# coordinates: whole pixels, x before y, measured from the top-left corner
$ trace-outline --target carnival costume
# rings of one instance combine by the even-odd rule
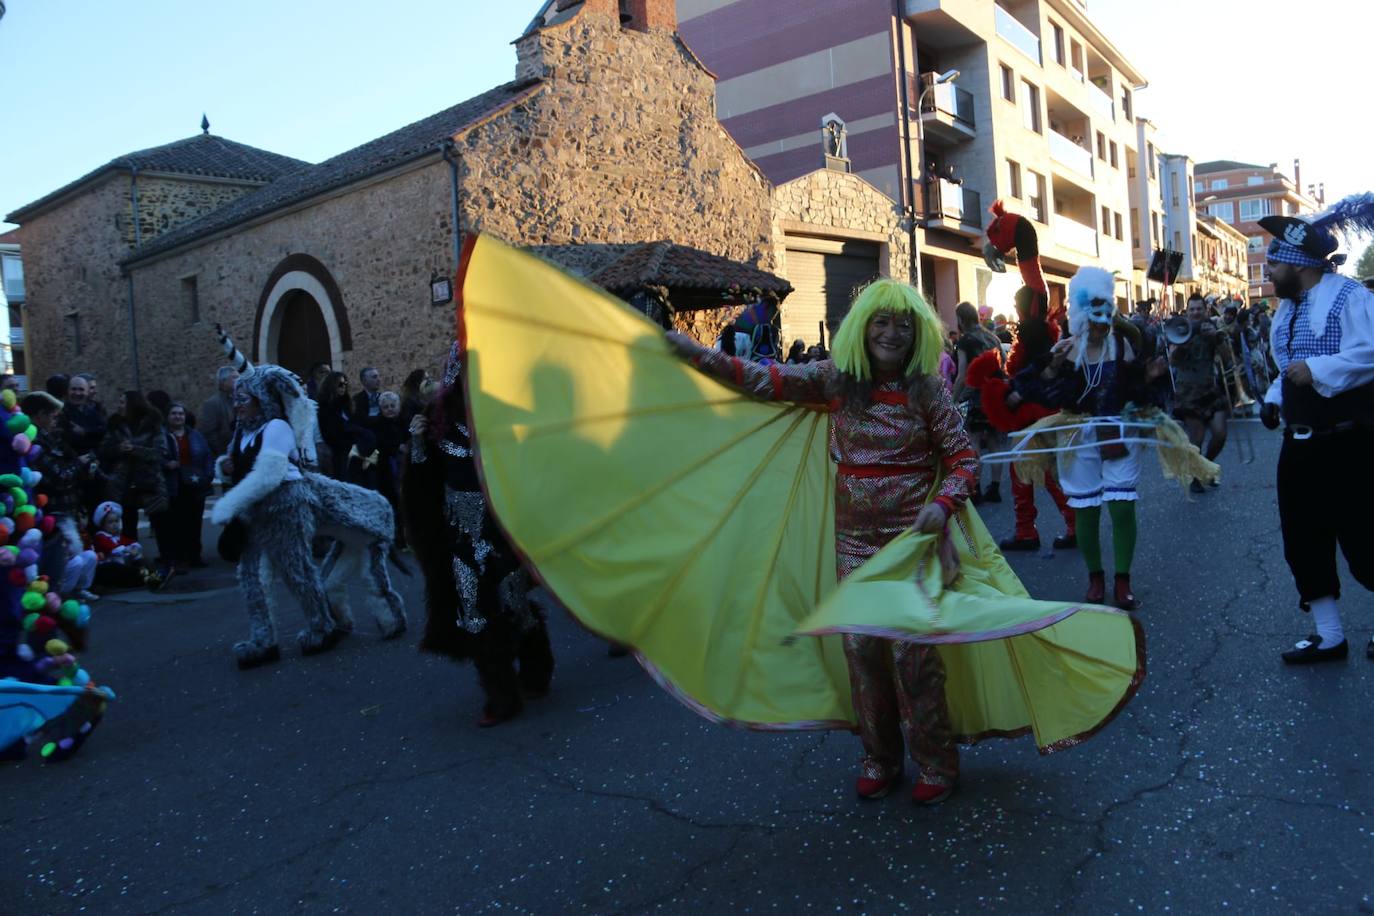
[[[1007,211],[999,199],[989,208],[994,217],[987,227],[988,242],[984,249],[985,260],[994,271],[1005,272],[1005,258],[1014,254],[1024,284],[1015,295],[1018,318],[1017,338],[1005,362],[1000,349],[990,350],[969,363],[965,385],[978,390],[982,412],[994,428],[1005,435],[1022,429],[1052,413],[1052,409],[1029,401],[1011,407],[1006,400],[1011,391],[1010,377],[1049,350],[1058,337],[1062,313],[1050,314],[1048,288],[1041,269],[1036,228],[1027,218]],[[1012,536],[1000,543],[1004,550],[1037,550],[1040,545],[1033,483],[1020,477],[1014,465],[1010,470],[1015,526]],[[1057,547],[1076,547],[1076,518],[1055,476],[1043,474],[1043,484],[1065,521],[1066,534],[1054,542]]]
[[[1082,267],[1069,284],[1069,328],[1072,335],[1018,374],[1014,385],[1022,396],[1059,411],[1029,427],[1016,451],[1037,454],[1038,433],[1057,432],[1058,447],[1039,450],[1038,454],[1056,453],[1059,480],[1077,516],[1078,543],[1089,572],[1089,587],[1085,600],[1096,604],[1105,598],[1105,578],[1100,541],[1100,514],[1105,502],[1112,522],[1115,573],[1114,604],[1127,611],[1140,606],[1131,588],[1130,575],[1137,533],[1135,509],[1141,449],[1147,440],[1136,433],[1142,429],[1154,432],[1167,449],[1184,453],[1160,457],[1167,476],[1177,476],[1180,465],[1198,471],[1185,479],[1216,480],[1220,470],[1189,445],[1180,427],[1161,413],[1145,369],[1123,327],[1134,327],[1116,317],[1113,275],[1097,267]],[[1096,356],[1090,355],[1090,326],[1109,326]],[[1043,463],[1022,462],[1020,473],[1033,480],[1043,469]]]
[[[418,557],[426,582],[427,621],[421,649],[474,663],[485,695],[481,725],[494,725],[517,714],[523,705],[522,694],[536,696],[547,693],[555,664],[543,612],[527,597],[531,585],[518,555],[493,520],[478,479],[466,417],[461,356],[457,342],[451,348],[440,391],[425,411],[427,431],[411,435],[410,460],[403,479],[402,496],[408,537]]]
[[[1043,753],[1073,745],[1101,728],[1133,694],[1143,675],[1143,638],[1130,617],[1112,609],[1030,600],[964,499],[974,462],[943,387],[920,378],[917,406],[911,407],[911,380],[862,379],[867,362],[861,322],[832,362],[766,367],[704,353],[701,368],[724,374],[729,386],[680,360],[655,325],[597,289],[485,236],[465,248],[459,316],[475,451],[485,491],[501,525],[544,584],[579,621],[604,638],[627,645],[664,688],[713,721],[765,729],[860,728],[871,741],[875,765],[899,764],[902,723],[925,778],[947,787],[957,766],[952,743],[1032,732]],[[951,510],[947,536],[914,533],[907,528],[927,497]],[[938,321],[923,303],[921,325],[938,327],[919,341],[915,368],[928,370],[939,350]],[[854,701],[840,633],[886,639],[849,642],[858,659]],[[852,401],[832,403],[845,373],[857,380]],[[895,665],[879,675],[871,665]]]
[[[78,750],[99,723],[114,692],[97,685],[73,653],[84,647],[90,619],[89,605],[59,593],[38,570],[45,537],[61,539],[56,516],[45,512],[45,498],[34,494],[42,475],[29,466],[41,456],[41,446],[34,443],[38,430],[18,408],[14,391],[0,392],[0,416],[7,432],[0,439],[0,565],[5,570],[0,582],[0,760],[22,758],[30,746],[37,746],[44,761],[64,760]]]
[[[1336,232],[1374,232],[1374,193],[1348,197],[1313,217],[1267,216],[1259,222],[1274,237],[1266,256],[1270,264],[1317,270],[1321,277],[1306,291],[1299,277],[1284,295],[1271,324],[1271,353],[1280,371],[1265,396],[1261,417],[1270,429],[1285,426],[1277,473],[1278,504],[1285,554],[1304,610],[1311,610],[1316,631],[1282,656],[1287,663],[1298,664],[1346,658],[1348,647],[1339,613],[1340,584],[1335,555],[1338,544],[1356,581],[1374,591],[1374,537],[1370,533],[1370,519],[1374,514],[1374,490],[1364,483],[1374,442],[1374,295],[1358,282],[1334,273],[1345,257],[1337,253]],[[1332,500],[1332,483],[1357,481]],[[1303,364],[1309,377],[1289,378]],[[1365,652],[1374,659],[1373,639]]]
[[[372,595],[372,610],[383,638],[397,637],[407,628],[403,602],[391,584],[386,562],[392,557],[394,526],[392,510],[383,495],[309,471],[315,460],[315,405],[295,375],[276,365],[257,365],[243,371],[233,391],[236,405],[255,399],[260,409],[255,419],[240,419],[227,456],[232,466],[232,486],[214,506],[210,519],[221,526],[237,522],[228,538],[237,542],[238,579],[250,618],[250,638],[233,645],[239,668],[249,668],[281,657],[267,589],[275,577],[295,595],[305,613],[306,627],[297,634],[302,654],[315,654],[331,647],[354,627],[346,590],[359,575]],[[316,535],[333,539],[323,564],[328,572],[327,585],[312,552]],[[246,360],[226,342],[233,361],[246,366]]]

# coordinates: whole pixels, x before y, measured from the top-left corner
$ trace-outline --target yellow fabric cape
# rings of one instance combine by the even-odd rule
[[[620,301],[533,257],[484,236],[469,241],[462,265],[458,317],[472,430],[484,487],[497,518],[536,576],[583,625],[609,640],[629,645],[658,682],[694,710],[716,721],[756,728],[854,727],[847,673],[838,632],[866,632],[938,644],[949,670],[947,689],[953,725],[962,740],[1032,731],[1042,752],[1068,746],[1099,729],[1131,697],[1144,674],[1143,635],[1132,618],[1115,610],[1030,600],[972,510],[957,514],[963,573],[952,589],[941,589],[930,536],[899,537],[837,589],[834,550],[834,470],[828,455],[828,414],[805,406],[755,401],[704,375],[674,354],[657,326]]]

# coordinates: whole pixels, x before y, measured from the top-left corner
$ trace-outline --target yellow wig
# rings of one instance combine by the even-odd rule
[[[832,359],[840,371],[863,381],[869,381],[873,376],[866,344],[866,333],[869,323],[876,314],[911,315],[915,332],[911,356],[904,373],[908,376],[937,373],[945,332],[942,321],[914,287],[897,280],[883,277],[871,283],[861,291],[834,336],[832,343]]]

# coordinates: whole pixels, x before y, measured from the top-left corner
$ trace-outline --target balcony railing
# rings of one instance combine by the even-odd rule
[[[1093,175],[1093,168],[1092,153],[1087,149],[1079,145],[1051,128],[1047,133],[1051,158],[1091,179]]]
[[[1115,119],[1114,106],[1111,96],[1089,81],[1087,85],[1090,104],[1097,112],[1110,119]]]
[[[12,347],[21,348],[25,345],[25,334],[23,328],[11,328],[10,335],[10,342]]]
[[[1097,232],[1094,228],[1062,215],[1055,215],[1052,224],[1054,240],[1059,246],[1083,253],[1095,256],[1099,253]]]
[[[949,83],[932,85],[925,93],[921,103],[921,113],[945,113],[970,128],[975,128],[975,120],[974,98],[971,92]]]
[[[995,30],[998,35],[1009,42],[1038,65],[1042,64],[1040,41],[1036,35],[999,4],[994,4],[995,18]]]
[[[916,184],[916,212],[925,220],[941,219],[955,221],[976,229],[981,226],[982,210],[980,193],[954,182],[942,179],[937,179]]]

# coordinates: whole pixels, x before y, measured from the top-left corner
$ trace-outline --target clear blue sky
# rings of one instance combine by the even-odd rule
[[[217,135],[314,162],[324,159],[513,78],[514,58],[511,44],[540,5],[539,0],[395,0],[385,3],[242,0],[234,4],[161,0],[6,0],[8,12],[0,24],[0,217],[121,154],[194,135],[203,110]],[[1345,120],[1366,85],[1374,5],[1346,0],[1251,0],[1244,4],[1174,0],[1089,0],[1089,14],[1150,81],[1136,106],[1161,129],[1161,148],[1202,159],[1229,158],[1290,168],[1295,156],[1303,160],[1303,183],[1325,181],[1328,199],[1374,187],[1365,123]]]

